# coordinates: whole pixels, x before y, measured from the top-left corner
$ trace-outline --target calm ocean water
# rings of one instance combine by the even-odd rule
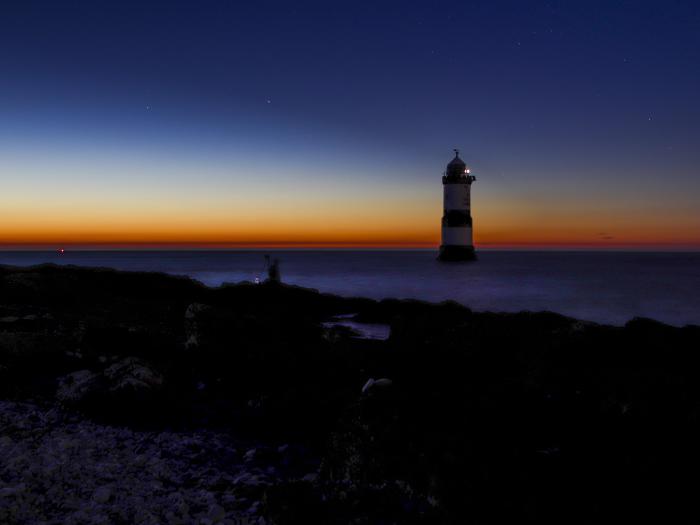
[[[316,288],[326,292],[377,298],[416,298],[430,301],[455,300],[477,310],[503,311],[550,310],[588,320],[621,325],[634,316],[650,317],[675,325],[700,324],[700,253],[578,252],[481,251],[477,262],[464,264],[444,264],[437,262],[433,251],[341,251],[141,251],[67,252],[61,255],[54,252],[0,252],[0,264],[30,265],[44,262],[109,267],[125,270],[159,271],[190,276],[209,285],[265,278],[264,253],[279,258],[282,277],[285,282]]]

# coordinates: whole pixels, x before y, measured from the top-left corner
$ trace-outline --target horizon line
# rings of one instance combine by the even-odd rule
[[[417,250],[423,251],[438,250],[440,244],[434,243],[341,243],[277,242],[253,243],[167,242],[130,242],[104,243],[96,242],[94,243],[67,243],[63,244],[47,243],[0,243],[0,251],[96,251],[207,251],[220,250],[224,251],[277,249],[288,250]],[[692,252],[700,251],[700,243],[542,243],[477,243],[474,248],[485,251],[525,251],[529,250],[544,251],[659,251]]]

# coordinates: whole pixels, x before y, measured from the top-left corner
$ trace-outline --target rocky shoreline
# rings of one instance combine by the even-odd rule
[[[509,314],[477,313],[455,303],[343,298],[293,286],[245,283],[210,288],[190,279],[159,274],[45,265],[30,268],[0,267],[0,523],[504,523],[599,523],[655,519],[682,523],[695,521],[694,485],[684,480],[699,468],[700,408],[700,327],[677,328],[636,318],[623,327],[597,325],[546,312]]]
[[[0,405],[0,456],[3,460],[0,473],[4,485],[0,490],[0,523],[44,523],[69,524],[92,523],[265,523],[260,506],[264,488],[299,479],[313,479],[314,475],[296,478],[284,472],[283,465],[288,444],[275,448],[241,448],[245,443],[233,440],[229,434],[202,430],[186,432],[133,430],[128,428],[97,424],[56,407],[47,408],[25,403],[2,401]]]

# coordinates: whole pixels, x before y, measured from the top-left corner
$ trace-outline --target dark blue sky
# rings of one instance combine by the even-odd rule
[[[572,242],[592,242],[605,236],[632,243],[698,243],[700,187],[700,7],[693,1],[479,2],[54,2],[6,1],[0,8],[0,173],[9,183],[15,227],[59,192],[88,218],[96,198],[113,214],[103,218],[114,232],[119,210],[133,209],[154,236],[170,213],[176,214],[189,194],[224,206],[225,198],[260,199],[262,208],[276,202],[262,178],[278,176],[287,202],[320,210],[299,223],[300,233],[313,218],[337,222],[340,232],[353,229],[335,216],[328,200],[365,211],[356,221],[376,216],[379,203],[414,214],[409,224],[423,243],[431,240],[433,213],[439,214],[439,173],[456,146],[480,177],[475,190],[475,212],[482,242],[560,242],[570,230]],[[552,231],[537,238],[536,223],[544,221]],[[146,209],[155,201],[162,214],[150,219]],[[128,200],[135,193],[143,196],[141,204]]]

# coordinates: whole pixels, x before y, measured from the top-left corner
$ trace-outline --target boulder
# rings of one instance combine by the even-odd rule
[[[86,370],[80,370],[71,373],[59,378],[56,394],[56,399],[62,404],[68,406],[80,406],[104,394],[104,388],[103,377],[99,374]]]
[[[201,340],[201,331],[202,317],[211,311],[211,307],[208,305],[200,303],[192,303],[187,308],[185,312],[185,347],[189,349],[198,347]]]
[[[116,415],[121,411],[125,413],[147,410],[160,391],[164,381],[163,376],[144,361],[133,357],[127,357],[111,365],[101,372],[82,370],[76,371],[59,378],[55,397],[62,405],[105,416]]]
[[[375,390],[379,388],[386,388],[390,387],[393,383],[391,379],[386,378],[382,378],[375,380],[374,378],[370,378],[365,384],[362,388],[361,392],[364,394],[368,394]]]
[[[106,486],[102,486],[97,488],[93,493],[92,499],[97,503],[102,504],[107,503],[113,496],[111,488]]]
[[[145,362],[137,358],[131,357],[127,357],[111,365],[104,371],[104,375],[108,382],[109,386],[109,392],[116,396],[153,392],[161,388],[163,384],[164,379],[162,375]]]

